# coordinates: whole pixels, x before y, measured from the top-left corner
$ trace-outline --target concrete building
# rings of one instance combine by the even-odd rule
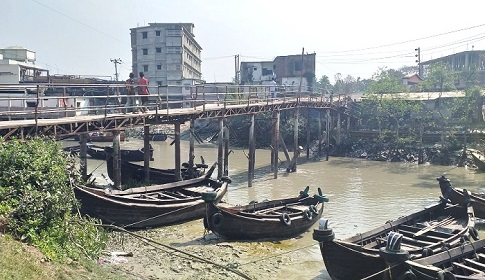
[[[49,77],[49,71],[36,66],[35,64],[36,58],[36,53],[20,46],[7,47],[9,48],[0,49],[0,84],[13,84],[37,82],[38,79]]]
[[[429,69],[429,66],[438,63],[443,63],[448,66],[452,70],[457,72],[470,71],[476,71],[477,75],[478,83],[481,85],[485,85],[485,50],[473,50],[471,51],[466,51],[430,60],[421,62],[421,66],[424,67],[424,79],[426,79],[427,70]],[[461,80],[456,86],[458,88],[463,88],[466,86],[465,81]]]
[[[149,81],[151,86],[178,86],[179,88],[192,85],[201,80],[202,76],[201,69],[201,47],[195,39],[193,23],[149,23],[148,26],[139,27],[131,29],[132,64],[132,69],[137,77],[139,72],[144,72],[145,76]]]
[[[278,56],[272,61],[248,62],[241,62],[241,84],[253,84],[266,85],[274,78],[278,85],[289,87],[299,87],[301,82],[302,90],[305,91],[312,88],[315,77],[315,61],[316,55],[314,52],[313,54]]]

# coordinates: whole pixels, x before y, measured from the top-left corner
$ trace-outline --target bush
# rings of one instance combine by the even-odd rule
[[[0,218],[9,233],[16,238],[39,247],[44,254],[50,259],[62,260],[67,257],[77,259],[81,254],[92,258],[99,253],[105,238],[103,233],[95,227],[93,221],[84,220],[76,216],[75,211],[77,204],[73,190],[74,185],[81,182],[79,172],[75,172],[73,168],[76,160],[62,151],[60,144],[50,139],[35,138],[27,141],[12,140],[8,142],[0,141]]]

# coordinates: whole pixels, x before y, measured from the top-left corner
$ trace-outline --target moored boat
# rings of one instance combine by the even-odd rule
[[[485,156],[477,152],[472,152],[474,151],[470,152],[470,153],[472,157],[473,162],[477,168],[478,169],[481,171],[485,171]]]
[[[206,228],[218,235],[231,239],[251,240],[254,239],[283,239],[297,236],[308,230],[313,224],[319,220],[323,212],[324,204],[328,199],[322,195],[308,196],[308,188],[298,196],[291,198],[272,200],[258,203],[256,202],[241,206],[224,206],[208,201],[206,215],[204,218],[204,224]]]
[[[403,272],[402,264],[409,259],[415,259],[427,256],[462,245],[471,237],[477,238],[473,208],[469,206],[452,205],[443,200],[418,212],[387,222],[381,226],[366,232],[341,240],[335,238],[335,234],[332,229],[328,227],[328,223],[321,223],[318,229],[314,229],[313,238],[319,242],[321,253],[327,270],[332,280],[375,279],[387,279],[392,275],[397,275]],[[395,237],[396,233],[402,235],[398,250],[387,250],[389,243],[389,236]]]
[[[145,181],[145,171],[144,166],[125,161],[122,156],[121,165],[121,184],[126,184],[131,182],[142,183]],[[149,167],[150,184],[163,184],[177,181],[175,174],[175,169],[162,169]],[[183,164],[181,168],[181,179],[187,179],[196,178],[207,173],[205,170],[208,166],[205,164],[196,164],[192,170],[191,174],[190,169]],[[114,178],[114,171],[113,158],[110,156],[106,158],[108,176],[112,179]],[[210,173],[212,174],[215,166],[212,166]]]
[[[444,175],[436,179],[438,180],[443,199],[448,200],[454,204],[466,205],[470,203],[473,206],[475,215],[478,218],[485,219],[485,194],[479,193],[474,193],[464,189],[452,187],[450,180],[449,180]]]
[[[407,270],[399,275],[397,279],[414,279],[419,280],[438,279],[449,280],[466,279],[470,280],[475,279],[485,279],[485,238],[474,242],[433,255],[428,257],[415,260],[406,260]]]
[[[205,211],[205,203],[201,196],[211,196],[215,202],[219,202],[226,192],[230,181],[224,177],[219,180],[214,180],[207,176],[202,176],[198,178],[166,184],[148,186],[128,189],[124,191],[114,190],[108,190],[79,186],[74,189],[76,197],[81,203],[81,213],[101,219],[103,223],[116,225],[121,227],[137,229],[161,226],[180,223],[194,219],[203,218]]]

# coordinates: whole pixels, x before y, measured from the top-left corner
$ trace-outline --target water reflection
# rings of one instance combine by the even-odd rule
[[[386,222],[419,210],[439,200],[440,192],[436,178],[444,174],[451,180],[453,185],[474,192],[485,192],[485,174],[470,169],[447,166],[436,166],[425,164],[375,162],[349,158],[331,158],[327,161],[300,160],[296,173],[286,173],[284,164],[279,168],[278,179],[274,180],[270,165],[270,150],[256,150],[255,178],[251,188],[247,187],[247,169],[248,165],[247,150],[233,149],[229,159],[229,174],[232,179],[232,183],[224,199],[225,202],[233,204],[245,204],[253,200],[275,199],[296,195],[308,185],[311,193],[316,193],[319,186],[330,199],[324,210],[324,217],[329,220],[337,238],[344,238],[373,228]],[[174,148],[170,139],[164,142],[152,142],[155,161],[151,162],[152,166],[160,168],[174,168]],[[217,161],[217,145],[205,144],[195,146],[196,163],[202,156],[209,165]],[[311,254],[317,261],[322,259],[310,231],[298,240],[295,246],[300,247],[315,245],[304,250],[304,254]],[[87,167],[91,170],[100,165],[94,174],[99,176],[106,171],[102,161],[89,160]],[[188,160],[189,142],[181,142],[182,162]],[[121,145],[125,147],[136,148],[143,146],[143,141],[134,139]],[[279,159],[285,159],[282,152]]]

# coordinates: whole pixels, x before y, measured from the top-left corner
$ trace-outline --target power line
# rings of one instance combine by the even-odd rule
[[[97,29],[74,18],[68,15],[54,9],[44,4],[39,2],[36,0],[31,0],[34,2],[44,7],[61,15],[67,18],[93,30],[100,33],[117,41],[125,44],[129,44],[127,42],[120,40],[117,38],[107,33]]]
[[[423,40],[451,34],[476,28],[485,26],[485,24],[481,24],[474,26],[460,29],[442,33],[433,35],[431,35],[414,39],[403,41],[372,47],[358,49],[350,50],[339,51],[329,52],[319,52],[322,53],[336,53],[355,52],[365,50],[375,49],[380,48],[392,46],[414,42],[421,40]]]

